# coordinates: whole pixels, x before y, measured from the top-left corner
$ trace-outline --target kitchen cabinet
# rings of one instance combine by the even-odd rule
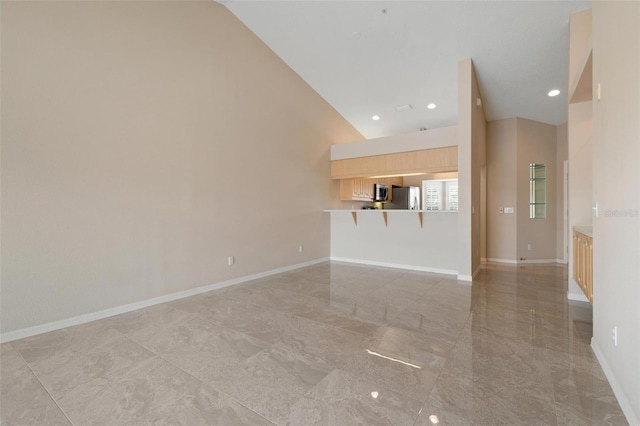
[[[387,185],[389,188],[389,201],[392,200],[392,185],[402,186],[403,182],[403,177],[393,177],[389,178],[362,178],[340,179],[340,199],[344,201],[358,201],[373,202],[373,191],[374,183],[379,183]]]
[[[361,178],[355,178],[353,179],[344,179],[340,181],[340,199],[343,200],[366,201],[372,201],[373,197],[373,182],[369,185],[368,183],[369,179]]]
[[[574,279],[578,284],[591,304],[593,302],[593,238],[589,235],[578,230],[574,228],[573,235],[573,275]]]
[[[331,179],[339,179],[360,178],[379,175],[404,175],[416,173],[456,171],[458,165],[457,146],[446,147],[372,156],[351,158],[331,161]]]

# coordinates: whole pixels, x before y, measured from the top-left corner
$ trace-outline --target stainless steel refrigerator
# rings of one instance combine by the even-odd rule
[[[416,210],[420,209],[420,187],[408,186],[410,187],[392,187],[392,201],[390,202],[384,203],[384,209],[393,209]]]

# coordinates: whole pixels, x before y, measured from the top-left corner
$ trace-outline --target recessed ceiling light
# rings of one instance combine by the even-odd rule
[[[380,117],[378,115],[374,115],[370,118],[375,121],[380,120]]]
[[[550,97],[554,97],[560,94],[560,90],[556,89],[554,89],[550,91],[549,90],[548,95]]]
[[[427,108],[430,109],[434,109],[436,108],[436,104],[432,103],[431,103],[427,105]]]

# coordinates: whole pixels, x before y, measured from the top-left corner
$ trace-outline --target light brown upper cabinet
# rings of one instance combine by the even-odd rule
[[[377,176],[409,175],[415,173],[456,171],[458,166],[457,146],[389,154],[336,160],[331,161],[331,178],[338,179],[359,178]]]
[[[403,177],[393,177],[391,178],[363,178],[341,179],[340,182],[340,199],[344,201],[352,200],[355,201],[373,201],[373,195],[374,183],[379,183],[387,185],[389,188],[389,197],[388,201],[392,200],[392,185],[403,186]]]

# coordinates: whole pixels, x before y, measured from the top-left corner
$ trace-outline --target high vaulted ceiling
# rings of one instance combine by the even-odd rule
[[[570,14],[590,8],[590,1],[344,1],[263,1],[232,0],[220,1],[258,36],[333,107],[367,138],[386,136],[451,125],[457,123],[457,63],[471,57],[475,65],[487,121],[517,116],[552,124],[561,124],[567,120],[568,53],[568,22]],[[553,88],[560,89],[560,95],[552,98],[546,94]],[[395,107],[411,105],[411,109],[398,112]],[[426,107],[431,103],[438,105],[434,110]],[[374,115],[381,117],[378,121],[371,120]]]

